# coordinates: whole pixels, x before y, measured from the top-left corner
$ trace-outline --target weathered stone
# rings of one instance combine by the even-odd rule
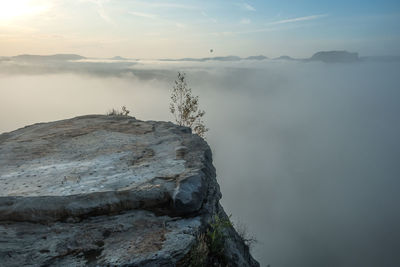
[[[188,254],[196,241],[196,235],[206,230],[213,214],[218,213],[225,215],[218,202],[221,196],[212,164],[211,150],[203,139],[191,133],[190,129],[165,122],[139,121],[132,117],[91,115],[67,120],[32,125],[0,136],[0,266],[127,266],[173,266]],[[226,243],[236,258],[226,255],[231,265],[250,266],[257,265],[250,255],[239,252],[243,241],[236,237]]]
[[[174,201],[174,205],[175,209],[183,213],[188,212],[192,212],[200,209],[201,206],[206,193],[205,180],[205,175],[200,172],[192,175],[179,181],[177,188],[175,189],[175,193],[173,197]]]
[[[180,146],[175,149],[176,153],[176,159],[183,159],[185,155],[187,152],[187,147],[183,146]]]
[[[192,218],[176,220],[167,216],[155,216],[152,212],[137,210],[139,211],[130,211],[120,215],[92,217],[78,223],[58,222],[46,225],[25,222],[15,223],[8,222],[0,224],[0,254],[1,266],[25,266],[29,265],[74,266],[83,266],[90,265],[94,266],[121,265],[129,263],[134,266],[140,266],[144,263],[170,261],[171,265],[175,262],[171,255],[183,257],[195,240],[194,236],[200,224],[199,218]]]

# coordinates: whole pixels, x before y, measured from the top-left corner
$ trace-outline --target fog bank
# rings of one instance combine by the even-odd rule
[[[398,211],[400,166],[398,162],[400,155],[400,126],[398,116],[400,112],[400,66],[399,62],[385,63],[327,64],[278,61],[216,62],[159,62],[155,61],[107,68],[105,64],[88,71],[49,71],[47,67],[33,73],[32,68],[21,69],[19,65],[11,70],[0,66],[0,132],[9,131],[32,123],[62,119],[84,114],[105,113],[110,109],[126,105],[132,115],[143,120],[172,120],[168,109],[170,93],[177,71],[185,71],[194,94],[199,95],[201,108],[206,110],[205,120],[210,130],[206,138],[213,150],[214,161],[223,196],[222,204],[235,221],[243,222],[259,242],[254,248],[254,256],[265,266],[395,266],[400,265],[400,215]]]

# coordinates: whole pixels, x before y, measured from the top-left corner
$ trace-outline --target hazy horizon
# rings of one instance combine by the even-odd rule
[[[9,55],[0,55],[0,59],[2,57],[7,58],[27,55],[32,56],[44,56],[67,55],[76,55],[81,56],[87,59],[112,59],[116,57],[121,57],[120,61],[121,60],[150,60],[171,59],[175,60],[191,58],[196,59],[209,58],[222,57],[237,56],[243,59],[254,56],[265,56],[266,60],[271,59],[277,59],[281,57],[287,56],[294,59],[305,59],[309,58],[318,52],[345,51],[343,52],[357,53],[360,58],[369,57],[400,57],[400,52],[397,54],[390,54],[383,52],[380,54],[375,54],[365,55],[361,54],[357,51],[354,51],[346,49],[338,49],[324,50],[318,49],[308,55],[298,56],[291,53],[272,56],[265,54],[247,54],[240,56],[233,54],[209,54],[205,56],[201,57],[196,57],[189,55],[184,56],[180,57],[158,57],[160,58],[152,57],[143,58],[141,57],[125,57],[115,52],[112,56],[104,56],[90,57],[83,54],[70,53],[62,52],[63,51],[47,54],[37,54],[25,53],[23,52],[19,54]],[[113,60],[119,60],[118,58]]]

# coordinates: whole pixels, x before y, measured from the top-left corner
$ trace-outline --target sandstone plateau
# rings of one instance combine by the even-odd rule
[[[191,134],[190,128],[180,127],[168,122],[140,121],[132,117],[116,116],[89,115],[55,122],[34,124],[0,136],[0,266],[195,266],[194,252],[199,243],[199,236],[206,236],[216,215],[227,221],[227,217],[219,202],[221,195],[217,181],[210,148],[201,137]],[[202,250],[208,259],[205,263],[220,266],[260,266],[249,253],[249,249],[233,227],[223,227],[224,240],[220,255],[214,255],[208,250]]]

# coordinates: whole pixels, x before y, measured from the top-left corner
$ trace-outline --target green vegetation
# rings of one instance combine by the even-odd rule
[[[196,243],[195,243],[185,260],[181,262],[181,266],[196,267],[203,267],[208,266],[209,258],[209,250],[206,235],[204,233],[197,235]]]
[[[173,87],[171,96],[170,111],[174,115],[176,123],[181,126],[190,127],[193,131],[195,133],[204,138],[205,134],[208,130],[203,122],[202,118],[205,114],[205,111],[199,109],[199,101],[198,96],[193,96],[192,93],[191,88],[188,87],[186,80],[186,74],[184,73],[178,72],[178,76]]]
[[[209,248],[211,253],[220,257],[224,256],[223,255],[224,249],[225,236],[224,229],[227,228],[233,227],[233,226],[230,220],[231,215],[230,217],[226,219],[220,218],[220,216],[218,215],[214,215],[213,222],[209,224],[211,225],[207,231],[207,235],[209,242]]]
[[[224,254],[225,243],[226,237],[225,230],[233,226],[229,218],[221,218],[218,214],[214,215],[214,216],[205,233],[198,234],[195,244],[185,258],[180,261],[177,266],[201,267],[212,266],[227,266],[227,261]]]

